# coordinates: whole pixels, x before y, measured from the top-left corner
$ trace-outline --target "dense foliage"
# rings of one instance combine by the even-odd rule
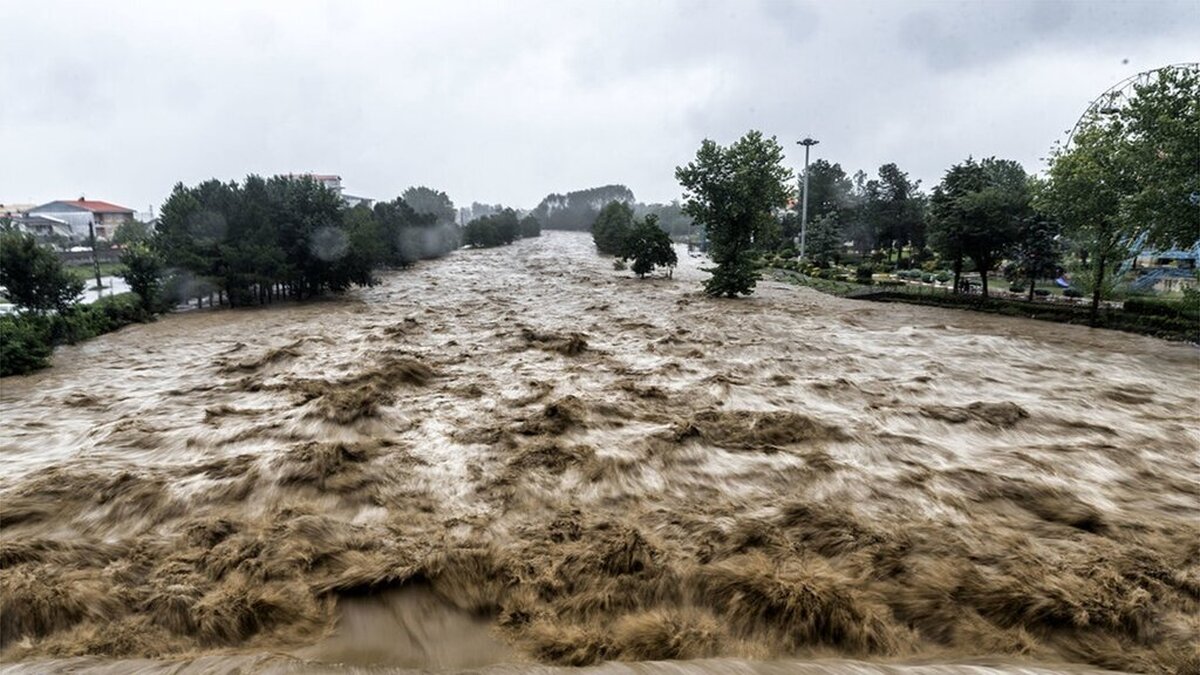
[[[634,226],[634,213],[632,208],[629,204],[619,201],[612,201],[603,207],[592,224],[591,228],[594,243],[601,253],[612,255],[620,255],[623,251],[626,240]]]
[[[463,239],[465,244],[474,248],[492,247],[511,244],[526,231],[532,232],[536,229],[537,233],[529,236],[538,236],[541,227],[534,227],[536,220],[531,224],[518,219],[517,213],[512,208],[506,208],[494,214],[475,219],[468,223],[463,232]]]
[[[775,210],[787,205],[789,192],[786,186],[793,174],[783,166],[783,150],[774,138],[764,138],[759,131],[751,131],[730,146],[723,147],[710,140],[704,140],[692,163],[676,168],[676,177],[685,190],[684,212],[705,228],[709,243],[709,254],[716,264],[704,288],[709,295],[733,297],[752,294],[758,277],[751,250],[755,242],[776,230]]]
[[[1200,192],[1200,143],[1200,72],[1193,68],[1169,68],[1154,82],[1137,87],[1133,98],[1093,112],[1074,133],[1069,146],[1053,152],[1046,188],[1039,193],[1039,205],[1061,223],[1068,239],[1080,254],[1079,270],[1092,297],[1092,318],[1098,317],[1099,305],[1120,262],[1127,257],[1134,241],[1141,237],[1151,247],[1189,246],[1200,238],[1200,206],[1190,197]]]
[[[363,205],[347,210],[337,194],[306,177],[277,176],[266,180],[252,175],[241,184],[210,180],[191,188],[178,184],[163,207],[155,246],[167,267],[189,279],[183,292],[199,296],[216,291],[232,306],[269,302],[279,296],[301,299],[374,283],[372,271],[379,266],[405,266],[417,260],[441,255],[458,247],[458,234],[453,223],[437,223],[446,213],[417,213],[404,198],[376,204],[372,210]],[[410,198],[426,189],[409,190]]]
[[[120,261],[124,268],[121,274],[132,292],[138,296],[145,310],[153,312],[161,299],[161,284],[163,272],[162,258],[145,243],[136,243],[131,245],[122,252]]]
[[[673,268],[678,264],[677,256],[669,234],[659,227],[656,216],[649,215],[634,224],[625,235],[620,256],[624,260],[632,260],[632,270],[639,278],[643,278],[657,267]]]
[[[32,235],[11,230],[0,231],[0,283],[11,302],[21,309],[36,312],[45,312],[53,310],[64,310],[76,302],[83,290],[84,284],[68,273],[54,252],[39,244]]]
[[[102,298],[91,305],[75,305],[53,313],[24,313],[0,316],[0,376],[24,374],[46,367],[55,345],[80,342],[134,323],[150,321],[154,315],[145,309],[140,298],[133,293]]]
[[[988,274],[1017,241],[1021,223],[1031,215],[1029,181],[1022,167],[1016,161],[987,158],[979,161],[970,158],[950,168],[935,190],[931,200],[930,238],[936,249],[954,265],[957,291],[964,257],[971,259],[976,269],[981,272],[982,296],[988,296]]]

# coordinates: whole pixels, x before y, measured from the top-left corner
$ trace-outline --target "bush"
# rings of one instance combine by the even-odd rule
[[[0,316],[0,377],[28,373],[46,367],[52,350],[48,320],[41,316],[25,314]]]
[[[861,264],[856,268],[855,272],[856,282],[868,284],[872,282],[873,275],[875,271],[875,266],[870,264]]]
[[[32,314],[10,315],[0,317],[0,376],[22,374],[46,367],[54,346],[61,344],[74,344],[118,329],[133,323],[143,323],[153,319],[154,314],[145,308],[140,297],[133,293],[103,298],[92,305],[77,305],[61,313],[44,315]]]
[[[921,280],[925,283],[933,283],[935,280],[935,276],[930,273],[926,273],[921,275]]]
[[[1050,291],[1045,289],[1034,289],[1034,295],[1038,297],[1047,297],[1050,295]]]
[[[951,281],[953,277],[951,273],[944,271],[937,273],[934,278],[937,282],[944,283]]]
[[[612,267],[614,271],[622,271],[626,270],[628,266],[624,260],[620,258],[613,259]]]
[[[1063,297],[1074,298],[1080,298],[1084,295],[1081,291],[1074,288],[1068,288],[1063,291]]]
[[[1144,298],[1137,297],[1127,299],[1123,305],[1124,312],[1133,314],[1149,316],[1159,316],[1200,320],[1200,308],[1186,301],[1175,301],[1157,298]]]
[[[1024,293],[1027,289],[1026,287],[1020,284],[1013,284],[1009,286],[1009,291],[1013,293]]]

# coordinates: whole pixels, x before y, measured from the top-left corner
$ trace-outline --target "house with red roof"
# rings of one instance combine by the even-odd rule
[[[26,215],[31,217],[40,216],[61,221],[68,225],[71,239],[86,240],[89,236],[89,227],[94,226],[97,239],[111,239],[119,226],[134,219],[134,209],[99,200],[89,200],[82,197],[76,200],[57,200],[27,210]]]

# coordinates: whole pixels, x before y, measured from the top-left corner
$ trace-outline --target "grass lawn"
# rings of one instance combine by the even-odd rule
[[[85,265],[71,266],[65,267],[66,271],[76,278],[86,281],[92,280],[94,283],[95,273],[94,267],[90,264]],[[119,263],[103,263],[99,264],[101,277],[112,276],[116,276],[124,267]]]

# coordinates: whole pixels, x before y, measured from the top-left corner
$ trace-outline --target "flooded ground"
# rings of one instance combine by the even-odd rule
[[[299,306],[177,315],[58,350],[52,370],[0,383],[3,473],[0,477],[0,659],[12,672],[321,672],[440,668],[516,672],[539,666],[603,664],[600,672],[928,672],[983,672],[1003,668],[1169,672],[1200,668],[1200,439],[1196,348],[1128,334],[940,309],[862,303],[768,282],[749,300],[712,300],[700,295],[698,261],[684,256],[674,279],[636,280],[595,255],[586,235],[553,233],[501,249],[463,252],[384,277],[383,285],[339,299]],[[691,664],[615,663],[684,659]]]

